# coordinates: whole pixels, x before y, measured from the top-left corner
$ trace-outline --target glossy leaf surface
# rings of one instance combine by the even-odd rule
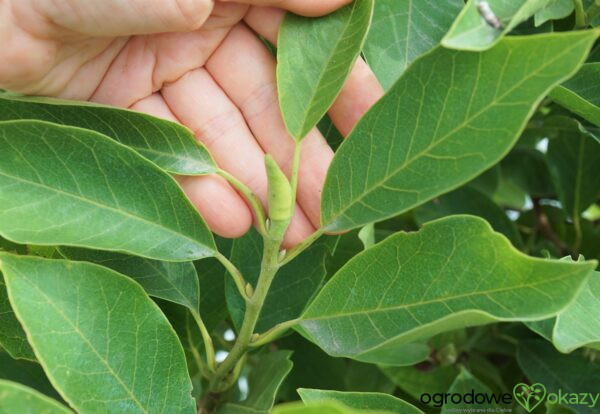
[[[5,277],[10,299],[18,318],[22,323],[38,359],[46,371],[51,382],[74,408],[82,412],[170,412],[195,413],[194,402],[191,397],[191,384],[188,375],[183,351],[175,333],[164,316],[139,285],[128,278],[111,270],[93,264],[0,254],[0,265]]]
[[[485,221],[471,216],[454,216],[428,223],[417,233],[398,233],[355,257],[330,280],[302,316],[301,331],[310,339],[332,355],[363,359],[382,352],[391,351],[401,345],[460,327],[478,325],[500,320],[528,320],[543,319],[558,313],[572,301],[597,263],[571,263],[530,258],[515,250],[505,238],[493,232]]]
[[[13,241],[43,245],[67,245],[125,252],[156,259],[186,261],[214,255],[215,249],[213,238],[205,223],[172,178],[132,150],[98,133],[72,127],[66,127],[39,121],[6,121],[0,123],[0,202],[3,207],[0,211],[0,234]]]
[[[341,230],[359,227],[370,222],[382,220],[413,208],[476,177],[501,159],[514,144],[536,105],[551,88],[572,74],[580,66],[596,36],[596,32],[582,32],[506,38],[491,50],[480,53],[454,51],[439,48],[415,62],[392,88],[362,119],[339,149],[329,169],[322,197],[322,224],[329,230]]]
[[[34,119],[93,130],[108,136],[130,147],[152,162],[169,172],[182,175],[199,175],[214,172],[217,168],[209,153],[195,138],[191,131],[178,124],[137,112],[85,102],[77,102],[46,98],[25,97],[0,92],[0,120]]]
[[[372,16],[373,0],[357,0],[335,12],[320,18],[309,18],[288,14],[279,32],[277,76],[280,104],[285,124],[293,138],[299,141],[318,123],[334,101],[340,91],[360,52],[366,36]]]

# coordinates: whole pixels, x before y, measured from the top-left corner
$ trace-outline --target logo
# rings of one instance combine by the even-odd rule
[[[513,392],[516,401],[522,406],[529,412],[535,409],[538,405],[542,403],[546,395],[546,389],[544,385],[539,383],[536,383],[530,386],[523,383],[519,383],[514,387]]]

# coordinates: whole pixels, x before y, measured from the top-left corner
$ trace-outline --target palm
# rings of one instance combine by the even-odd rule
[[[29,61],[25,76],[11,76],[7,87],[24,93],[93,101],[138,110],[183,123],[207,146],[220,166],[246,183],[265,203],[267,183],[263,165],[264,153],[271,153],[282,167],[289,172],[293,143],[287,133],[278,109],[275,76],[275,62],[252,29],[274,42],[283,11],[277,9],[247,6],[243,4],[217,2],[202,27],[193,31],[124,37],[95,37],[61,28],[54,37],[32,38],[27,47],[39,61]],[[181,184],[214,231],[228,237],[236,237],[244,233],[252,223],[252,215],[241,197],[224,180],[214,176],[181,178]],[[304,140],[298,191],[298,206],[285,243],[289,247],[312,233],[319,224],[320,190],[333,153],[317,130]],[[355,71],[356,85],[350,85],[331,115],[340,130],[346,134],[366,108],[379,97],[381,92],[371,73],[362,66]],[[35,53],[42,50],[57,50],[56,54]],[[21,27],[26,34],[36,30],[32,27]],[[64,46],[64,37],[69,37],[68,46]]]

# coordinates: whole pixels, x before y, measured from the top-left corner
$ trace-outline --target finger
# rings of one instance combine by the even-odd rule
[[[343,136],[347,136],[358,121],[371,106],[383,96],[384,91],[373,72],[360,57],[356,63],[338,97],[328,112],[334,124]],[[245,17],[246,23],[256,32],[264,37],[272,43],[276,45],[279,28],[284,18],[284,11],[274,8],[251,7]]]
[[[218,176],[210,175],[198,177],[179,177],[180,184],[194,205],[206,221],[210,229],[222,237],[234,238],[244,235],[252,224],[252,216],[244,201],[232,187],[224,180]],[[160,94],[154,94],[132,105],[132,109],[172,121],[178,122],[177,118],[171,111]]]
[[[78,0],[62,0],[58,1],[35,1],[36,8],[31,6],[32,1],[22,1],[14,2],[16,13],[26,19],[40,14],[46,18],[44,22],[48,30],[65,29],[78,33],[99,37],[105,36],[109,37],[130,35],[194,30],[200,27],[210,15],[213,5],[213,0],[162,0],[158,1],[146,0],[104,0],[100,1]]]
[[[222,18],[217,16],[208,23],[206,27],[192,32],[182,33],[167,33],[151,36],[138,36],[130,39],[127,44],[112,63],[92,97],[94,101],[117,106],[129,106],[134,102],[161,89],[165,82],[172,82],[191,70],[203,66],[205,62],[226,36],[230,28],[242,18],[246,10],[246,6],[234,5],[219,5],[215,9],[215,14],[225,14]],[[222,24],[222,26],[212,28],[213,24]]]
[[[328,113],[333,123],[341,134],[345,137],[349,134],[356,124],[371,107],[384,95],[384,91],[374,74],[362,58],[359,58],[356,63],[341,91]]]
[[[162,92],[167,104],[182,123],[192,129],[198,139],[204,143],[214,157],[220,167],[234,175],[251,189],[261,200],[266,207],[267,195],[267,179],[264,167],[264,152],[253,136],[240,112],[205,69],[197,69],[187,74],[178,80],[165,86]],[[297,209],[285,242],[288,246],[297,243],[314,230],[310,222],[301,210]]]
[[[207,62],[206,67],[217,82],[241,111],[251,130],[263,149],[272,155],[286,173],[290,174],[295,143],[287,132],[280,113],[276,88],[275,61],[257,37],[244,25],[240,24],[233,29],[228,36]],[[320,133],[315,128],[303,141],[299,176],[298,199],[300,205],[315,227],[319,226],[320,214],[320,195],[327,169],[333,156],[332,151]]]
[[[249,4],[257,6],[273,6],[291,11],[295,13],[307,16],[318,16],[328,14],[345,5],[350,3],[353,0],[221,0],[225,2],[233,2]]]

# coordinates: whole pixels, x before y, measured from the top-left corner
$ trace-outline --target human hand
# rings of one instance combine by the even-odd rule
[[[0,0],[0,87],[23,93],[93,101],[137,110],[181,123],[190,128],[213,155],[219,166],[246,184],[266,204],[267,180],[264,168],[264,154],[270,152],[286,173],[290,172],[294,143],[285,128],[278,105],[274,59],[259,39],[257,33],[274,43],[286,9],[306,15],[326,14],[350,1],[346,0],[127,0],[106,0],[94,2],[83,0]],[[315,129],[303,140],[296,211],[283,245],[288,248],[306,238],[319,226],[321,190],[333,153],[321,134]],[[239,237],[247,231],[253,220],[251,211],[241,196],[221,177],[182,177],[179,181],[212,230],[223,237]],[[363,61],[359,60],[329,114],[342,135],[347,135],[360,117],[384,93],[373,74]]]

